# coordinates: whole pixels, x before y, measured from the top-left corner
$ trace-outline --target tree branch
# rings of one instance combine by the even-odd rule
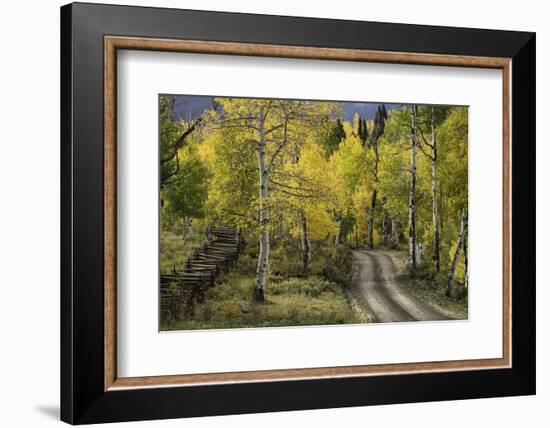
[[[267,167],[267,171],[270,171],[276,158],[284,147],[285,147],[288,141],[288,124],[289,120],[288,116],[286,116],[284,124],[281,125],[284,126],[283,139],[281,143],[280,143],[271,157]]]
[[[184,143],[186,138],[193,132],[202,121],[203,117],[201,116],[192,123],[178,138],[174,143],[172,147],[172,150],[169,155],[161,159],[161,165],[166,163],[172,160],[176,157],[178,150],[182,147]]]
[[[161,187],[163,187],[168,184],[169,184],[168,179],[174,176],[179,172],[180,168],[179,160],[179,156],[176,151],[175,158],[176,162],[176,166],[175,170],[169,173],[169,174],[165,176],[161,176]]]
[[[433,149],[433,145],[427,141],[420,127],[417,127],[417,129],[419,132],[422,139],[424,143],[432,149]]]
[[[433,156],[425,151],[422,144],[418,144],[418,146],[424,155],[429,158],[429,159],[433,161],[435,160]]]
[[[292,186],[275,181],[274,180],[270,178],[269,181],[276,186],[278,186],[286,188],[292,190],[307,192],[314,193],[318,191],[315,189],[311,189],[299,187]]]

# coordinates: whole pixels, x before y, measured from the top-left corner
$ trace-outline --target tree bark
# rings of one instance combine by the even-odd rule
[[[397,228],[397,221],[395,217],[395,215],[393,215],[391,219],[391,226],[392,242],[392,246],[393,248],[397,248],[399,243],[399,240]]]
[[[302,209],[300,212],[301,240],[303,257],[303,270],[305,271],[307,270],[308,264],[311,258],[311,251],[308,233],[307,224],[307,219],[304,211]]]
[[[376,187],[379,180],[378,177],[378,168],[379,160],[378,145],[378,141],[379,135],[372,142],[374,153],[374,187],[372,195],[369,213],[367,232],[367,243],[370,249],[373,249],[374,219],[377,199],[377,189]]]
[[[432,190],[432,216],[434,233],[433,240],[433,253],[434,265],[436,272],[440,272],[440,249],[439,230],[438,211],[437,188],[437,172],[436,168],[437,156],[437,150],[435,128],[435,108],[432,106],[431,113],[431,130],[432,156],[431,160]]]
[[[342,219],[342,215],[341,213],[337,213],[336,216],[337,228],[337,232],[335,238],[335,246],[336,246],[340,245],[341,241],[341,229]]]
[[[388,215],[387,211],[383,208],[382,227],[382,233],[383,245],[387,247],[388,237]]]
[[[369,215],[367,231],[367,243],[370,249],[373,249],[374,245],[373,246],[374,219],[374,215],[376,207],[377,194],[377,190],[374,189],[372,194],[371,203],[369,209]]]
[[[463,252],[464,260],[464,284],[465,288],[468,288],[468,249],[467,251],[468,243],[468,214],[466,210],[465,209],[464,216],[464,235],[462,248]]]
[[[447,282],[446,290],[445,295],[450,298],[452,289],[456,268],[457,267],[461,249],[463,248],[465,226],[466,210],[460,216],[460,228],[459,237],[456,249],[453,258]]]
[[[168,184],[169,179],[175,175],[179,172],[178,151],[183,147],[185,143],[187,138],[195,131],[203,120],[202,115],[191,123],[186,130],[184,130],[172,145],[170,149],[170,153],[166,156],[160,159],[161,170],[160,185],[161,188]],[[163,167],[176,159],[176,167],[170,171],[163,173]],[[171,111],[173,108],[171,106]]]
[[[409,196],[409,207],[408,211],[409,223],[409,262],[412,270],[416,270],[416,213],[415,204],[416,182],[417,141],[417,106],[412,106],[412,139],[411,146],[412,144],[411,153],[411,182]]]
[[[259,214],[260,226],[260,238],[259,240],[260,248],[257,266],[257,274],[253,299],[259,302],[264,301],[265,290],[267,283],[269,264],[270,241],[268,225],[269,219],[269,213],[267,204],[268,192],[268,171],[265,160],[266,152],[266,141],[264,125],[265,118],[262,111],[260,112],[259,129],[259,139],[257,147],[259,182],[260,216]]]
[[[279,223],[279,237],[280,239],[284,239],[286,235],[285,221],[284,217],[281,216]]]
[[[439,228],[440,233],[444,233],[443,221],[444,217],[444,191],[443,184],[440,180],[439,187],[439,202],[438,206]]]

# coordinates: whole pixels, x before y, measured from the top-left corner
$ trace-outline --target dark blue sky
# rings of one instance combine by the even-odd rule
[[[175,107],[175,112],[177,117],[187,119],[192,119],[201,114],[204,110],[209,108],[214,97],[208,96],[182,95],[180,96],[176,96]],[[342,102],[344,114],[344,119],[351,121],[356,113],[359,113],[360,117],[366,119],[373,119],[377,108],[380,103],[360,102]],[[400,107],[402,104],[397,104],[385,103],[387,110]]]

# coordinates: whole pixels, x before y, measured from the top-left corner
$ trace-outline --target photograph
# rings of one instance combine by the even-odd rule
[[[459,427],[475,424],[487,413],[503,428],[521,425],[527,416],[541,419],[548,397],[537,388],[550,372],[539,365],[541,315],[536,299],[550,270],[536,255],[549,230],[538,173],[550,175],[536,120],[541,41],[548,37],[541,8],[509,5],[498,12],[479,2],[445,12],[436,2],[354,5],[319,3],[314,10],[299,2],[214,4],[130,1],[133,5],[92,2],[51,5],[40,2],[7,22],[7,34],[19,38],[5,47],[17,53],[7,71],[8,122],[6,185],[8,247],[5,324],[18,352],[7,353],[8,388],[24,398],[8,406],[7,426],[115,423],[181,424],[179,417],[204,425],[266,426],[386,424],[388,420],[430,428],[449,418]],[[27,115],[29,100],[39,100],[53,106]],[[22,138],[22,129],[38,130],[39,138]],[[35,355],[38,348],[41,356],[29,366],[21,355]],[[31,305],[31,317],[22,316],[20,301]],[[30,143],[24,170],[18,160]],[[31,287],[21,283],[23,273],[31,275]],[[20,374],[38,381],[28,387]]]
[[[314,100],[278,99],[161,94],[159,101],[160,331],[459,320],[468,320],[468,106],[461,106]]]

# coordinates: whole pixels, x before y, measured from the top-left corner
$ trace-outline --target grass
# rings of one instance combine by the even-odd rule
[[[468,320],[468,299],[467,292],[460,284],[456,284],[453,293],[452,298],[448,298],[445,294],[445,287],[446,277],[444,274],[434,275],[434,272],[426,265],[418,267],[416,275],[412,278],[409,272],[407,261],[407,255],[406,251],[390,250],[385,251],[390,255],[398,272],[398,278],[405,286],[409,292],[430,305],[443,314],[453,319]]]
[[[162,273],[169,273],[173,271],[174,267],[178,270],[182,270],[183,266],[194,249],[195,249],[204,243],[206,240],[205,234],[197,232],[190,236],[187,236],[184,240],[182,236],[169,231],[161,230],[160,237],[160,251],[161,255],[160,262],[160,269]]]
[[[178,319],[162,320],[161,330],[216,329],[259,327],[325,325],[359,323],[366,322],[350,304],[349,289],[351,266],[351,253],[344,247],[338,251],[323,243],[316,243],[313,252],[313,258],[307,270],[303,270],[299,247],[290,241],[274,242],[270,257],[271,271],[264,302],[255,304],[252,300],[255,278],[257,247],[249,246],[240,256],[238,261],[229,272],[220,276],[215,286],[207,290],[205,303],[195,305],[192,314],[187,313]]]

